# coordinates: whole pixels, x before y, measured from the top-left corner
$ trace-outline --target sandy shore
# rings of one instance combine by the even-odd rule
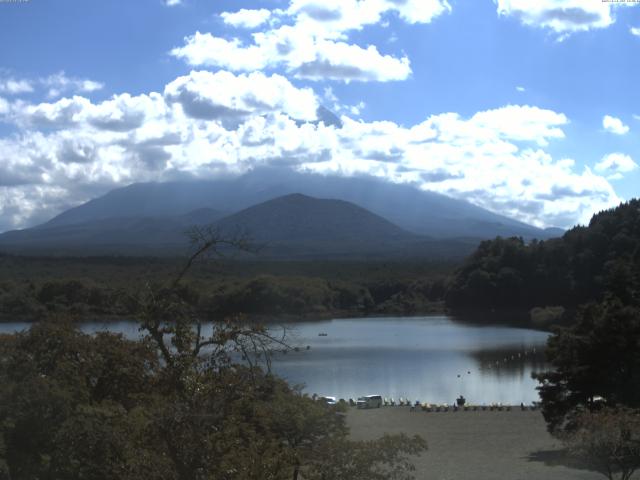
[[[599,474],[571,464],[564,453],[561,444],[547,433],[544,421],[539,411],[521,411],[518,407],[509,411],[468,411],[429,413],[418,411],[412,413],[408,407],[385,407],[378,409],[364,410],[350,409],[347,417],[353,439],[367,440],[379,437],[385,433],[404,433],[408,435],[418,434],[427,440],[430,449],[415,461],[416,469],[415,479],[436,480],[494,480],[498,479],[519,480],[595,480],[603,477]]]

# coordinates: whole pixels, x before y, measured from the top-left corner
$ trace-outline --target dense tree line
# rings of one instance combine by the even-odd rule
[[[626,407],[640,409],[640,304],[624,304],[620,299],[610,297],[605,302],[588,304],[580,308],[575,322],[572,326],[556,328],[554,335],[550,337],[547,348],[547,355],[554,369],[537,375],[540,384],[539,391],[543,406],[543,412],[552,433],[574,428],[575,416],[585,409],[592,410],[605,406],[612,407]]]
[[[536,374],[543,414],[550,432],[566,442],[568,450],[609,478],[629,478],[640,463],[640,200],[633,200],[594,215],[588,225],[573,228],[561,238],[527,243],[520,238],[500,238],[483,242],[451,278],[445,296],[446,306],[456,313],[485,314],[491,322],[507,318],[554,330],[545,349],[550,370]]]
[[[603,302],[587,304],[579,308],[574,323],[566,327],[557,327],[549,340],[546,353],[551,367],[548,371],[534,375],[540,383],[539,390],[543,414],[550,432],[565,443],[568,452],[581,462],[610,479],[628,480],[640,466],[640,305],[634,301],[624,301],[609,294]]]
[[[475,309],[488,310],[509,309],[523,311],[528,311],[534,307],[561,306],[573,309],[582,304],[592,301],[601,301],[610,294],[628,303],[640,290],[640,200],[632,200],[613,209],[595,214],[587,226],[575,227],[560,238],[546,241],[526,243],[520,238],[500,238],[482,243],[457,271],[450,284],[446,296],[446,305],[455,311]]]
[[[614,209],[594,215],[588,227],[578,227],[568,232],[560,239],[526,245],[519,239],[498,239],[484,244],[459,272],[446,299],[457,306],[488,308],[528,308],[538,305],[560,305],[572,308],[576,313],[565,319],[565,326],[555,326],[547,346],[546,354],[550,367],[548,371],[536,374],[543,414],[550,432],[564,441],[570,454],[611,480],[615,478],[628,480],[640,464],[640,201],[633,200]],[[552,309],[535,308],[531,314],[539,315]]]
[[[408,314],[441,311],[444,291],[444,276],[428,279],[363,279],[358,280],[329,279],[318,277],[261,274],[247,278],[228,277],[220,279],[198,279],[188,282],[181,287],[186,298],[207,314],[223,316],[235,313],[259,316],[308,316],[388,314]],[[30,279],[0,281],[0,320],[33,320],[49,315],[69,315],[81,318],[122,317],[130,318],[135,314],[136,304],[129,295],[132,287],[125,270],[123,277],[126,281],[114,279],[107,283],[87,278]],[[153,283],[158,283],[162,278],[154,277]],[[163,276],[167,279],[171,276],[167,273]]]

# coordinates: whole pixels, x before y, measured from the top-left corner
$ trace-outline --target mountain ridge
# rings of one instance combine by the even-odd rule
[[[411,232],[438,238],[464,237],[491,238],[498,236],[521,236],[527,239],[537,238],[542,239],[560,235],[562,231],[558,229],[545,230],[499,215],[467,202],[433,192],[421,190],[412,185],[394,184],[372,177],[346,177],[299,173],[290,170],[264,167],[237,177],[224,177],[217,180],[180,181],[161,183],[137,183],[115,190],[62,213],[40,226],[48,226],[83,222],[88,220],[121,216],[121,212],[128,212],[133,216],[161,216],[185,214],[199,208],[206,207],[233,213],[268,200],[293,193],[299,193],[318,198],[327,198],[349,201],[378,215]]]
[[[0,236],[0,249],[22,253],[33,251],[62,254],[78,252],[116,254],[138,254],[143,253],[159,255],[184,253],[189,245],[186,233],[189,226],[211,225],[223,235],[231,237],[240,232],[246,232],[250,241],[256,246],[261,246],[260,256],[272,258],[355,258],[462,257],[471,251],[477,243],[476,239],[438,240],[406,231],[386,219],[350,202],[333,199],[320,199],[301,194],[288,194],[247,208],[211,222],[219,212],[209,209],[199,209],[183,215],[164,218],[144,217],[114,217],[77,223],[51,224],[27,230],[8,232]]]

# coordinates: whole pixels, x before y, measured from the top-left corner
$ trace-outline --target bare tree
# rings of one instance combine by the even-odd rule
[[[144,295],[138,300],[140,328],[157,347],[164,362],[180,376],[201,364],[204,358],[208,359],[207,367],[213,369],[230,364],[232,354],[238,354],[251,368],[258,362],[270,369],[271,352],[275,349],[282,350],[292,349],[285,341],[286,330],[283,326],[277,334],[262,325],[251,324],[240,315],[226,318],[204,319],[184,281],[187,275],[197,262],[209,258],[221,258],[236,252],[255,253],[260,247],[252,243],[245,232],[226,234],[213,227],[194,227],[187,232],[191,245],[191,252],[175,277],[164,286],[156,287],[147,284]]]

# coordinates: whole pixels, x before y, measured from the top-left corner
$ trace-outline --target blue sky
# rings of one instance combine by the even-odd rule
[[[592,213],[639,194],[640,118],[639,94],[640,9],[633,4],[608,3],[597,0],[318,0],[245,1],[153,0],[96,2],[31,0],[27,2],[0,3],[0,181],[0,231],[33,225],[110,189],[138,181],[163,181],[179,178],[211,178],[271,163],[309,171],[347,175],[374,175],[454,196],[536,225],[565,227],[587,220]],[[341,117],[342,125],[322,124],[314,113],[321,104]]]

